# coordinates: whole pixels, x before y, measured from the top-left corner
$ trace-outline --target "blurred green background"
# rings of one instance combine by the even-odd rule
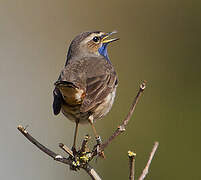
[[[137,153],[136,162],[136,175],[139,176],[146,163],[153,144],[156,140],[161,143],[152,163],[147,179],[161,180],[178,179],[201,179],[200,171],[201,151],[201,51],[201,0],[137,0],[117,1],[78,0],[72,1],[66,0],[50,1],[32,0],[0,0],[0,108],[1,116],[0,139],[1,146],[0,151],[0,179],[33,180],[37,179],[60,180],[73,179],[90,179],[82,170],[78,173],[70,171],[67,167],[52,160],[27,141],[16,129],[18,124],[29,125],[28,130],[39,140],[53,150],[63,154],[58,147],[58,143],[62,142],[70,146],[72,145],[72,137],[75,124],[68,122],[62,114],[55,118],[52,112],[52,96],[53,84],[57,78],[64,64],[69,43],[80,32],[90,30],[101,30],[106,31],[119,30],[118,36],[122,39],[109,46],[109,52],[110,58],[118,73],[119,83],[116,100],[111,112],[103,120],[96,123],[96,127],[103,139],[107,138],[125,117],[142,80],[148,80],[147,88],[137,107],[134,115],[128,126],[126,133],[117,138],[105,151],[107,159],[91,163],[104,179],[128,179],[128,164],[127,151],[132,150]],[[79,141],[87,133],[92,134],[90,126],[81,126],[79,133]]]

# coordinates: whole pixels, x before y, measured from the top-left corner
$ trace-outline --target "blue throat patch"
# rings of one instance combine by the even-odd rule
[[[106,58],[106,60],[110,62],[111,63],[108,56],[107,49],[108,43],[104,43],[98,50],[99,53]]]

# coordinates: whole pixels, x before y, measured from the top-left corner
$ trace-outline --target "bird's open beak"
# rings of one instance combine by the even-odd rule
[[[103,35],[101,41],[103,44],[107,44],[111,42],[113,42],[119,40],[119,38],[114,38],[108,39],[111,35],[117,33],[117,31],[113,31],[108,33],[107,33]]]

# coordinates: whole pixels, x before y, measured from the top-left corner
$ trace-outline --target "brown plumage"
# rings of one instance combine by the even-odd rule
[[[108,57],[103,54],[105,53],[99,52],[99,49],[105,45],[107,49],[107,44],[118,39],[105,40],[110,34],[102,32],[96,31],[94,32],[88,32],[82,33],[75,38],[70,45],[65,66],[62,71],[57,82],[55,83],[53,108],[55,116],[61,111],[68,119],[76,122],[76,124],[81,123],[85,123],[89,122],[92,123],[96,120],[101,118],[107,114],[111,108],[114,100],[117,84],[117,76],[115,71]],[[96,42],[97,38],[99,40]],[[106,53],[107,56],[107,50]]]

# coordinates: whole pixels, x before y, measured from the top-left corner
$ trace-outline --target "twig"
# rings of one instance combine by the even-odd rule
[[[89,174],[92,179],[93,180],[102,180],[95,170],[88,164],[87,165],[85,168],[82,168]]]
[[[54,152],[50,150],[46,147],[40,143],[28,133],[26,129],[20,125],[17,127],[18,129],[29,141],[35,145],[42,151],[51,157],[55,160],[63,163],[71,165],[70,164],[71,162],[67,159],[62,157],[61,155],[57,154]]]
[[[146,87],[146,82],[144,81],[140,86],[140,88],[137,94],[137,95],[134,100],[131,106],[130,110],[127,115],[125,119],[124,119],[122,123],[109,138],[106,142],[103,143],[100,148],[101,148],[102,151],[110,144],[112,140],[126,130],[126,127],[133,113],[138,102],[141,95]]]
[[[148,161],[141,175],[138,180],[143,180],[146,176],[148,173],[151,162],[154,156],[159,144],[159,142],[155,142],[152,150]]]
[[[134,152],[130,151],[128,151],[129,163],[129,180],[134,180],[135,178],[135,173],[134,175],[135,171],[135,158],[136,154]]]
[[[62,143],[59,143],[59,147],[67,153],[70,157],[74,157],[73,153],[67,146]]]
[[[54,152],[50,150],[46,147],[40,143],[27,132],[27,131],[23,126],[19,125],[17,128],[27,139],[42,151],[51,157],[55,160],[62,163],[66,164],[70,166],[73,164],[73,160],[69,158],[68,159],[61,156],[62,155],[57,154]],[[87,164],[83,167],[80,168],[82,168],[86,171],[91,178],[93,180],[101,180],[100,176],[97,173],[89,164]],[[64,146],[63,144],[62,149],[66,151],[65,144]],[[66,149],[68,149],[67,151],[70,149],[68,148]]]
[[[87,134],[84,138],[83,143],[82,141],[81,151],[82,153],[87,151],[87,143],[89,142],[90,138],[89,134],[88,136]]]

